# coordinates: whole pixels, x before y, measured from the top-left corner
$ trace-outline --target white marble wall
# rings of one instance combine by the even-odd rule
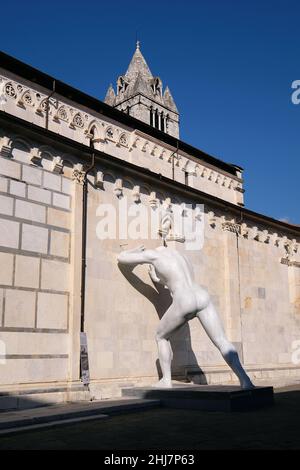
[[[29,149],[19,143],[12,151],[9,157],[0,156],[0,339],[6,350],[6,361],[1,366],[1,386],[34,382],[44,382],[64,380],[68,379],[69,355],[69,316],[70,276],[70,219],[72,208],[72,181],[60,174],[55,174],[47,170],[48,160],[43,166],[35,167],[31,165]]]

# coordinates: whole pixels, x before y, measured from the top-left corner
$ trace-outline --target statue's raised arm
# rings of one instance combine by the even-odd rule
[[[156,259],[157,255],[156,251],[154,250],[146,250],[144,246],[142,245],[138,247],[133,249],[123,251],[119,254],[117,259],[120,264],[126,265],[130,265],[143,264],[150,263]]]

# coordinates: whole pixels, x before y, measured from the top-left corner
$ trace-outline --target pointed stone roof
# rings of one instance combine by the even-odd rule
[[[116,98],[115,92],[111,83],[107,91],[104,101],[105,103],[111,105],[109,106],[114,106]]]
[[[172,96],[168,86],[166,86],[166,88],[164,92],[163,98],[166,106],[177,113],[178,113],[178,110],[174,100]]]
[[[125,75],[121,75],[118,79],[117,84],[117,91],[116,95],[111,84],[105,98],[105,103],[116,107],[121,103],[139,94],[142,94],[158,104],[178,114],[178,111],[176,105],[168,87],[167,87],[163,94],[163,85],[161,80],[158,76],[153,76],[147,63],[140,49],[140,44],[137,40],[136,48]]]
[[[149,68],[145,59],[140,50],[140,45],[139,41],[137,41],[136,48],[135,52],[133,56],[126,72],[125,77],[128,81],[135,79],[138,75],[139,74],[149,79],[153,78],[152,74]]]
[[[148,94],[151,93],[151,89],[148,81],[141,72],[138,72],[136,79],[132,82],[132,86],[129,90],[128,88],[128,93],[134,94],[141,93],[146,95],[150,95]]]

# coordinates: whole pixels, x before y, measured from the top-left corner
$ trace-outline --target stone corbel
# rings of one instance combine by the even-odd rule
[[[248,234],[248,238],[250,239],[254,239],[257,240],[258,236],[258,229],[255,225],[254,227],[249,228]]]
[[[132,142],[129,148],[129,149],[131,152],[133,148],[138,148],[138,142],[140,142],[140,138],[138,136],[137,138],[135,134],[131,137],[131,142]]]
[[[143,146],[141,150],[143,151],[141,152],[146,152],[147,151],[147,147],[149,147],[149,143],[150,142],[146,141]]]
[[[194,215],[196,221],[201,222],[203,219],[204,212],[201,208],[197,206],[195,210]]]
[[[270,239],[270,236],[268,230],[262,230],[264,231],[260,232],[259,237],[259,241],[263,243],[269,243]]]
[[[154,145],[151,151],[151,155],[155,157],[156,156],[158,151],[158,147],[155,145]]]
[[[123,192],[122,179],[118,178],[115,182],[114,192],[117,197],[117,198],[121,198],[123,194]]]
[[[248,238],[249,231],[246,223],[242,223],[241,226],[241,236],[245,237],[243,238]]]
[[[269,241],[271,245],[277,246],[278,236],[278,234],[276,233],[272,233],[270,236]]]
[[[285,247],[288,241],[287,236],[284,236],[279,238],[277,243],[279,248],[282,250],[285,250]]]
[[[178,155],[174,158],[176,158],[176,161],[175,166],[180,167],[181,156]]]
[[[195,177],[197,176],[197,168],[198,168],[196,164],[193,169],[188,170],[189,175]]]
[[[52,172],[59,174],[62,173],[63,167],[63,161],[61,157],[59,156],[57,156],[53,158],[52,167]]]
[[[200,176],[204,178],[206,177],[207,172],[207,168],[204,167],[202,171]]]
[[[217,219],[214,212],[213,211],[209,211],[208,214],[208,219],[209,225],[213,228],[217,227],[216,226],[216,223]]]
[[[104,182],[103,178],[104,176],[102,171],[97,171],[95,175],[95,179],[94,184],[96,188],[103,189]]]
[[[133,201],[136,203],[139,203],[141,201],[140,186],[136,185],[138,186],[134,186],[132,194]]]
[[[186,206],[186,203],[181,203],[180,208],[181,206],[181,213],[182,217],[187,217],[188,213]]]
[[[39,103],[37,108],[36,109],[36,114],[40,115],[41,116],[45,113],[48,107],[50,108],[49,104],[49,100],[48,102],[47,98],[43,98]]]
[[[156,192],[151,192],[150,195],[149,200],[149,204],[152,209],[156,209],[158,206],[159,202],[157,198],[156,197]]]
[[[30,150],[30,159],[33,164],[38,165],[39,165],[40,167],[42,158],[40,153],[37,147],[36,149],[35,147]]]
[[[172,207],[171,198],[166,198],[164,202],[164,206],[163,204],[165,210],[167,211],[171,211],[172,209]]]
[[[159,159],[164,160],[164,156],[166,155],[166,151],[163,149],[159,156]]]
[[[172,160],[176,158],[175,155],[175,153],[174,152],[170,152],[167,158],[167,162],[170,163],[172,163]]]
[[[220,174],[217,174],[217,176],[215,180],[215,183],[218,184],[219,184],[221,176]]]
[[[0,150],[1,148],[0,152],[1,156],[9,158],[10,157],[12,157],[12,153],[11,142],[9,138],[5,136],[1,139]]]

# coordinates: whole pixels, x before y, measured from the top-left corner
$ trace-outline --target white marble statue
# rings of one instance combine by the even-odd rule
[[[162,378],[155,386],[159,388],[172,388],[171,373],[171,363],[173,355],[169,339],[173,333],[192,318],[197,317],[212,341],[219,350],[227,363],[237,376],[243,389],[253,388],[253,384],[241,365],[236,349],[228,340],[225,335],[222,324],[206,290],[195,283],[192,265],[185,256],[181,255],[178,251],[162,246],[152,250],[141,246],[134,249],[121,252],[118,257],[118,263],[126,265],[150,264],[149,275],[154,283],[161,283],[169,289],[173,300],[171,305],[161,319],[156,334],[159,359],[162,372]]]

